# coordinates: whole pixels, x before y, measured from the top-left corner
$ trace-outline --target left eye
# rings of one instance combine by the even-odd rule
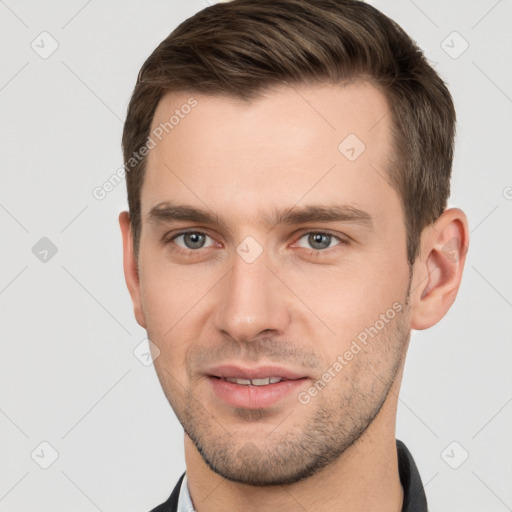
[[[214,240],[210,237],[204,233],[200,232],[188,232],[177,235],[172,240],[179,246],[186,249],[200,249],[214,244]],[[206,245],[208,240],[210,245]]]
[[[327,233],[317,232],[312,232],[303,236],[299,239],[297,243],[300,247],[316,249],[317,250],[324,250],[328,248],[332,247],[332,242],[340,243],[340,240],[336,237]]]

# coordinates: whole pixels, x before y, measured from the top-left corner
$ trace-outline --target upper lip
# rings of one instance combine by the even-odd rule
[[[205,372],[210,376],[214,376],[224,378],[233,378],[254,379],[270,377],[274,377],[292,380],[298,379],[306,377],[305,375],[283,367],[271,365],[267,365],[250,368],[229,364],[212,367]]]

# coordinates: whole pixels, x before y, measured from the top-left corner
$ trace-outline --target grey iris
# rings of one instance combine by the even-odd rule
[[[312,248],[319,249],[324,249],[328,248],[331,242],[332,236],[327,234],[321,233],[311,233],[308,237],[308,242]]]
[[[186,246],[190,249],[199,249],[204,245],[206,236],[204,234],[192,232],[193,233],[187,233],[183,235],[183,239]]]

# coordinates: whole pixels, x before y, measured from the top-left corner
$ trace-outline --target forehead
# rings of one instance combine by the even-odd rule
[[[218,210],[231,208],[231,212],[250,210],[250,206],[277,209],[291,207],[299,201],[310,199],[317,203],[325,200],[331,203],[338,198],[351,205],[380,193],[378,189],[390,189],[387,178],[388,158],[391,151],[390,115],[386,97],[374,86],[362,80],[343,85],[317,84],[318,85],[286,86],[267,91],[263,97],[246,103],[227,96],[196,94],[194,92],[172,92],[163,96],[155,112],[150,133],[160,133],[161,140],[153,137],[156,144],[148,155],[147,170],[141,195],[142,214],[147,213],[155,204],[172,199]],[[389,194],[395,191],[381,190],[381,194]]]

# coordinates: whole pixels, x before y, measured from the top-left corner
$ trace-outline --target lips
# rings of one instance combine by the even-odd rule
[[[250,368],[233,365],[220,365],[207,370],[205,373],[210,376],[222,378],[228,378],[252,380],[255,379],[263,379],[272,377],[281,379],[282,380],[294,380],[303,378],[307,376],[287,368],[271,365],[260,366],[256,368]]]
[[[229,382],[241,385],[263,386],[264,385],[274,384],[283,381],[281,380],[286,380],[279,377],[275,377],[257,378],[250,379],[240,378],[226,377],[225,380]]]
[[[234,365],[223,365],[209,369],[207,373],[208,380],[216,397],[229,405],[241,408],[253,409],[258,408],[266,408],[291,397],[306,384],[309,378],[295,371],[282,367],[270,365],[253,368],[245,368]]]

